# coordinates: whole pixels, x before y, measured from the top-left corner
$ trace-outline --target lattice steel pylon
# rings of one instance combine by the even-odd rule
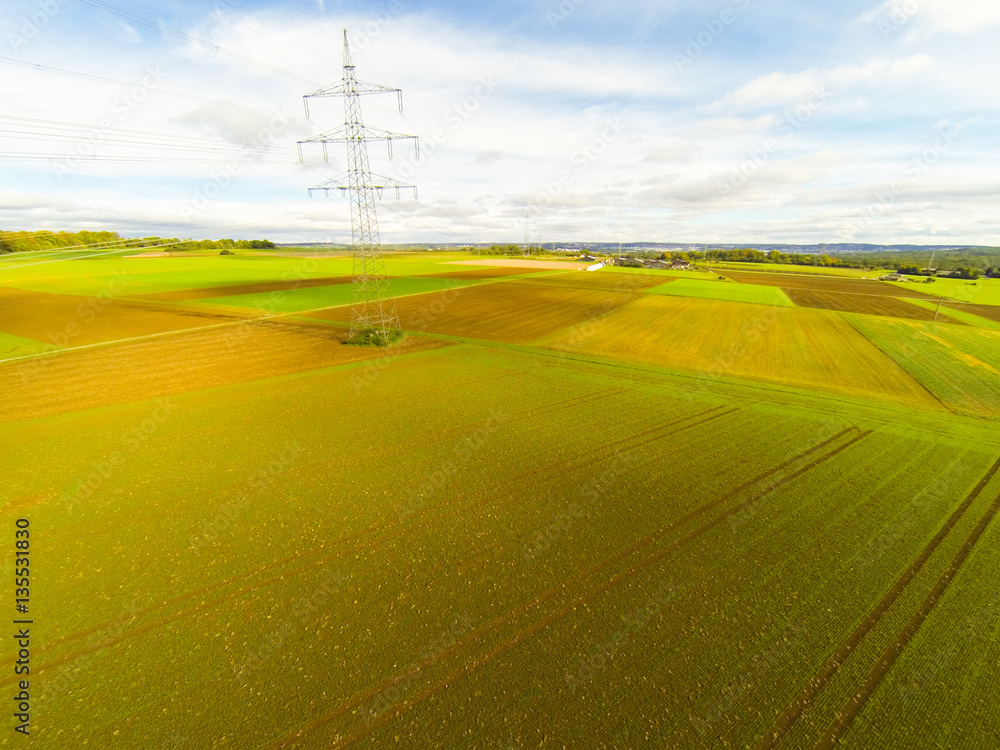
[[[309,189],[310,195],[315,191],[339,191],[348,193],[351,203],[353,262],[353,295],[349,343],[386,346],[401,338],[401,329],[383,261],[374,199],[387,189],[394,189],[398,198],[403,189],[412,189],[416,198],[416,188],[392,179],[371,174],[366,144],[371,141],[386,141],[390,159],[392,155],[392,140],[414,140],[415,155],[419,158],[419,142],[416,136],[399,134],[364,126],[360,102],[360,96],[387,93],[396,93],[402,113],[402,90],[357,80],[345,28],[344,45],[343,79],[338,83],[318,90],[303,97],[306,114],[309,118],[309,99],[321,97],[344,97],[345,123],[343,127],[297,143],[301,162],[303,144],[322,144],[324,160],[329,161],[327,143],[347,143],[347,174],[330,180]]]

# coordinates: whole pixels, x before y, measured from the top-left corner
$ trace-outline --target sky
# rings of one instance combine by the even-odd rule
[[[304,146],[295,145],[344,124],[343,99],[312,98],[307,120],[301,97],[341,79],[345,28],[359,79],[403,90],[403,113],[392,94],[363,97],[364,124],[420,138],[419,159],[409,142],[368,144],[372,171],[418,187],[376,204],[384,243],[564,242],[842,243],[1000,245],[1000,137],[1000,5],[994,0],[800,0],[660,0],[529,0],[475,3],[410,0],[4,0],[0,19],[0,230],[113,230],[128,236],[267,238],[279,242],[351,242],[350,206],[343,195],[308,191],[347,170],[344,146]]]

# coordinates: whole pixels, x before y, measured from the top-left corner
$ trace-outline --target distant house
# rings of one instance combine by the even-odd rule
[[[689,261],[683,260],[674,260],[668,268],[671,270],[689,270],[691,265]]]
[[[647,268],[660,269],[665,269],[670,268],[669,264],[664,261],[660,260],[645,260],[643,265]]]
[[[891,273],[886,275],[879,277],[879,280],[884,281],[905,281],[907,280],[905,276],[901,274],[897,273]]]
[[[593,263],[598,259],[588,254],[583,255],[576,259],[581,262]]]
[[[645,267],[642,261],[632,258],[618,258],[614,260],[614,265],[622,267],[644,268]]]

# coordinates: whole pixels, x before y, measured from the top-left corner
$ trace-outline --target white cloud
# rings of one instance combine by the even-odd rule
[[[914,77],[932,67],[934,60],[929,54],[918,54],[892,60],[877,59],[869,61],[862,65],[843,65],[826,70],[814,68],[796,73],[774,72],[757,78],[729,94],[703,107],[706,112],[740,111],[788,107],[817,99],[822,102],[835,90],[839,97],[843,89],[864,84],[896,84]]]
[[[860,15],[859,22],[876,26],[886,40],[900,36],[911,40],[920,40],[938,32],[944,32],[961,35],[971,35],[1000,24],[1000,6],[993,0],[888,0],[881,5]]]

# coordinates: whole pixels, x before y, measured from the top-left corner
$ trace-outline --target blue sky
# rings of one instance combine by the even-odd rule
[[[0,10],[0,229],[116,229],[127,235],[266,237],[280,241],[350,241],[349,210],[344,199],[310,198],[306,189],[344,171],[344,155],[333,148],[327,165],[318,150],[307,149],[300,164],[294,144],[344,122],[341,101],[316,101],[306,121],[300,96],[340,78],[342,28],[347,27],[359,78],[404,88],[404,114],[389,96],[364,100],[366,124],[421,136],[422,158],[415,161],[401,144],[390,162],[375,144],[370,150],[373,170],[420,186],[418,199],[384,200],[377,208],[385,242],[523,242],[526,225],[532,241],[855,242],[998,245],[1000,57],[995,44],[1000,8],[993,0],[904,0],[843,2],[576,0],[468,3],[221,0],[134,2],[103,0],[8,0]]]

